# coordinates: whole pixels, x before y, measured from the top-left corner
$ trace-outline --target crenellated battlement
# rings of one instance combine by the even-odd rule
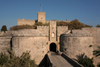
[[[18,25],[34,25],[35,24],[35,20],[30,20],[22,19],[18,19]]]
[[[45,14],[45,12],[38,12],[38,14]]]

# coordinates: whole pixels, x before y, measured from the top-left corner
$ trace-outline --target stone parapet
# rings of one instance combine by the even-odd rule
[[[34,25],[35,24],[35,20],[30,20],[22,19],[18,19],[18,25]]]
[[[26,36],[27,37],[46,37],[47,35],[36,29],[22,29],[24,30],[15,31],[17,32],[13,34],[13,36],[22,37]]]

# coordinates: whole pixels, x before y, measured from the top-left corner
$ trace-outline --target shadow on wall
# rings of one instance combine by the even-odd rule
[[[60,51],[64,52],[65,50],[63,48],[64,44],[63,43],[63,35],[65,34],[61,34],[59,40],[60,47]]]
[[[84,58],[88,58],[87,57],[84,52],[83,54],[77,55],[76,56],[77,59],[74,60],[77,60]]]
[[[78,61],[73,60],[67,56],[66,56],[63,52],[61,56],[67,61],[74,67],[84,67],[77,62]]]
[[[49,59],[47,54],[46,54],[38,66],[39,67],[51,67],[51,63]]]
[[[93,63],[93,58],[88,58],[85,54],[85,53],[75,56],[78,58],[74,60],[79,61],[77,62],[81,64],[85,67],[95,67]]]

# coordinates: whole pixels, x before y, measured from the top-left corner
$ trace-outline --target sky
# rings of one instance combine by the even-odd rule
[[[0,0],[0,30],[3,25],[6,25],[8,30],[9,30],[10,27],[17,25],[17,20],[20,19],[35,20],[37,20],[37,12],[40,12],[41,10],[40,3],[42,7],[42,12],[46,12],[46,20],[64,20],[68,19],[70,21],[76,19],[77,19],[82,23],[94,26],[94,27],[99,24],[100,24],[100,0]]]

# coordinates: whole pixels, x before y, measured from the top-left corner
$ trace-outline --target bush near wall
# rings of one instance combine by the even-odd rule
[[[19,57],[14,56],[14,54],[11,58],[7,58],[9,57],[5,54],[1,53],[0,56],[0,67],[37,67],[37,66],[33,60],[30,60],[30,56],[28,52],[24,53]]]
[[[49,26],[49,23],[47,23],[43,24],[42,22],[38,22],[33,25],[33,26],[36,30],[37,28],[37,26]]]
[[[11,31],[14,31],[22,29],[36,29],[38,25],[39,26],[49,26],[49,23],[47,23],[43,24],[42,22],[38,22],[33,25],[18,25],[11,27],[10,28]]]
[[[71,22],[59,21],[57,21],[57,26],[68,26],[68,29],[72,30],[73,29],[80,29],[84,27],[93,27],[90,25],[84,24],[79,21],[80,20],[74,19],[76,20],[72,20]]]
[[[93,58],[89,58],[84,54],[80,54],[82,55],[77,55],[77,59],[79,59],[77,61],[85,67],[95,67],[93,63]]]
[[[96,24],[96,27],[100,27],[99,23],[97,26]]]
[[[1,29],[1,31],[5,31],[3,32],[7,31],[7,29],[6,25],[3,25]]]
[[[34,29],[34,27],[29,25],[15,25],[17,26],[10,27],[11,32],[13,30],[27,29]]]

